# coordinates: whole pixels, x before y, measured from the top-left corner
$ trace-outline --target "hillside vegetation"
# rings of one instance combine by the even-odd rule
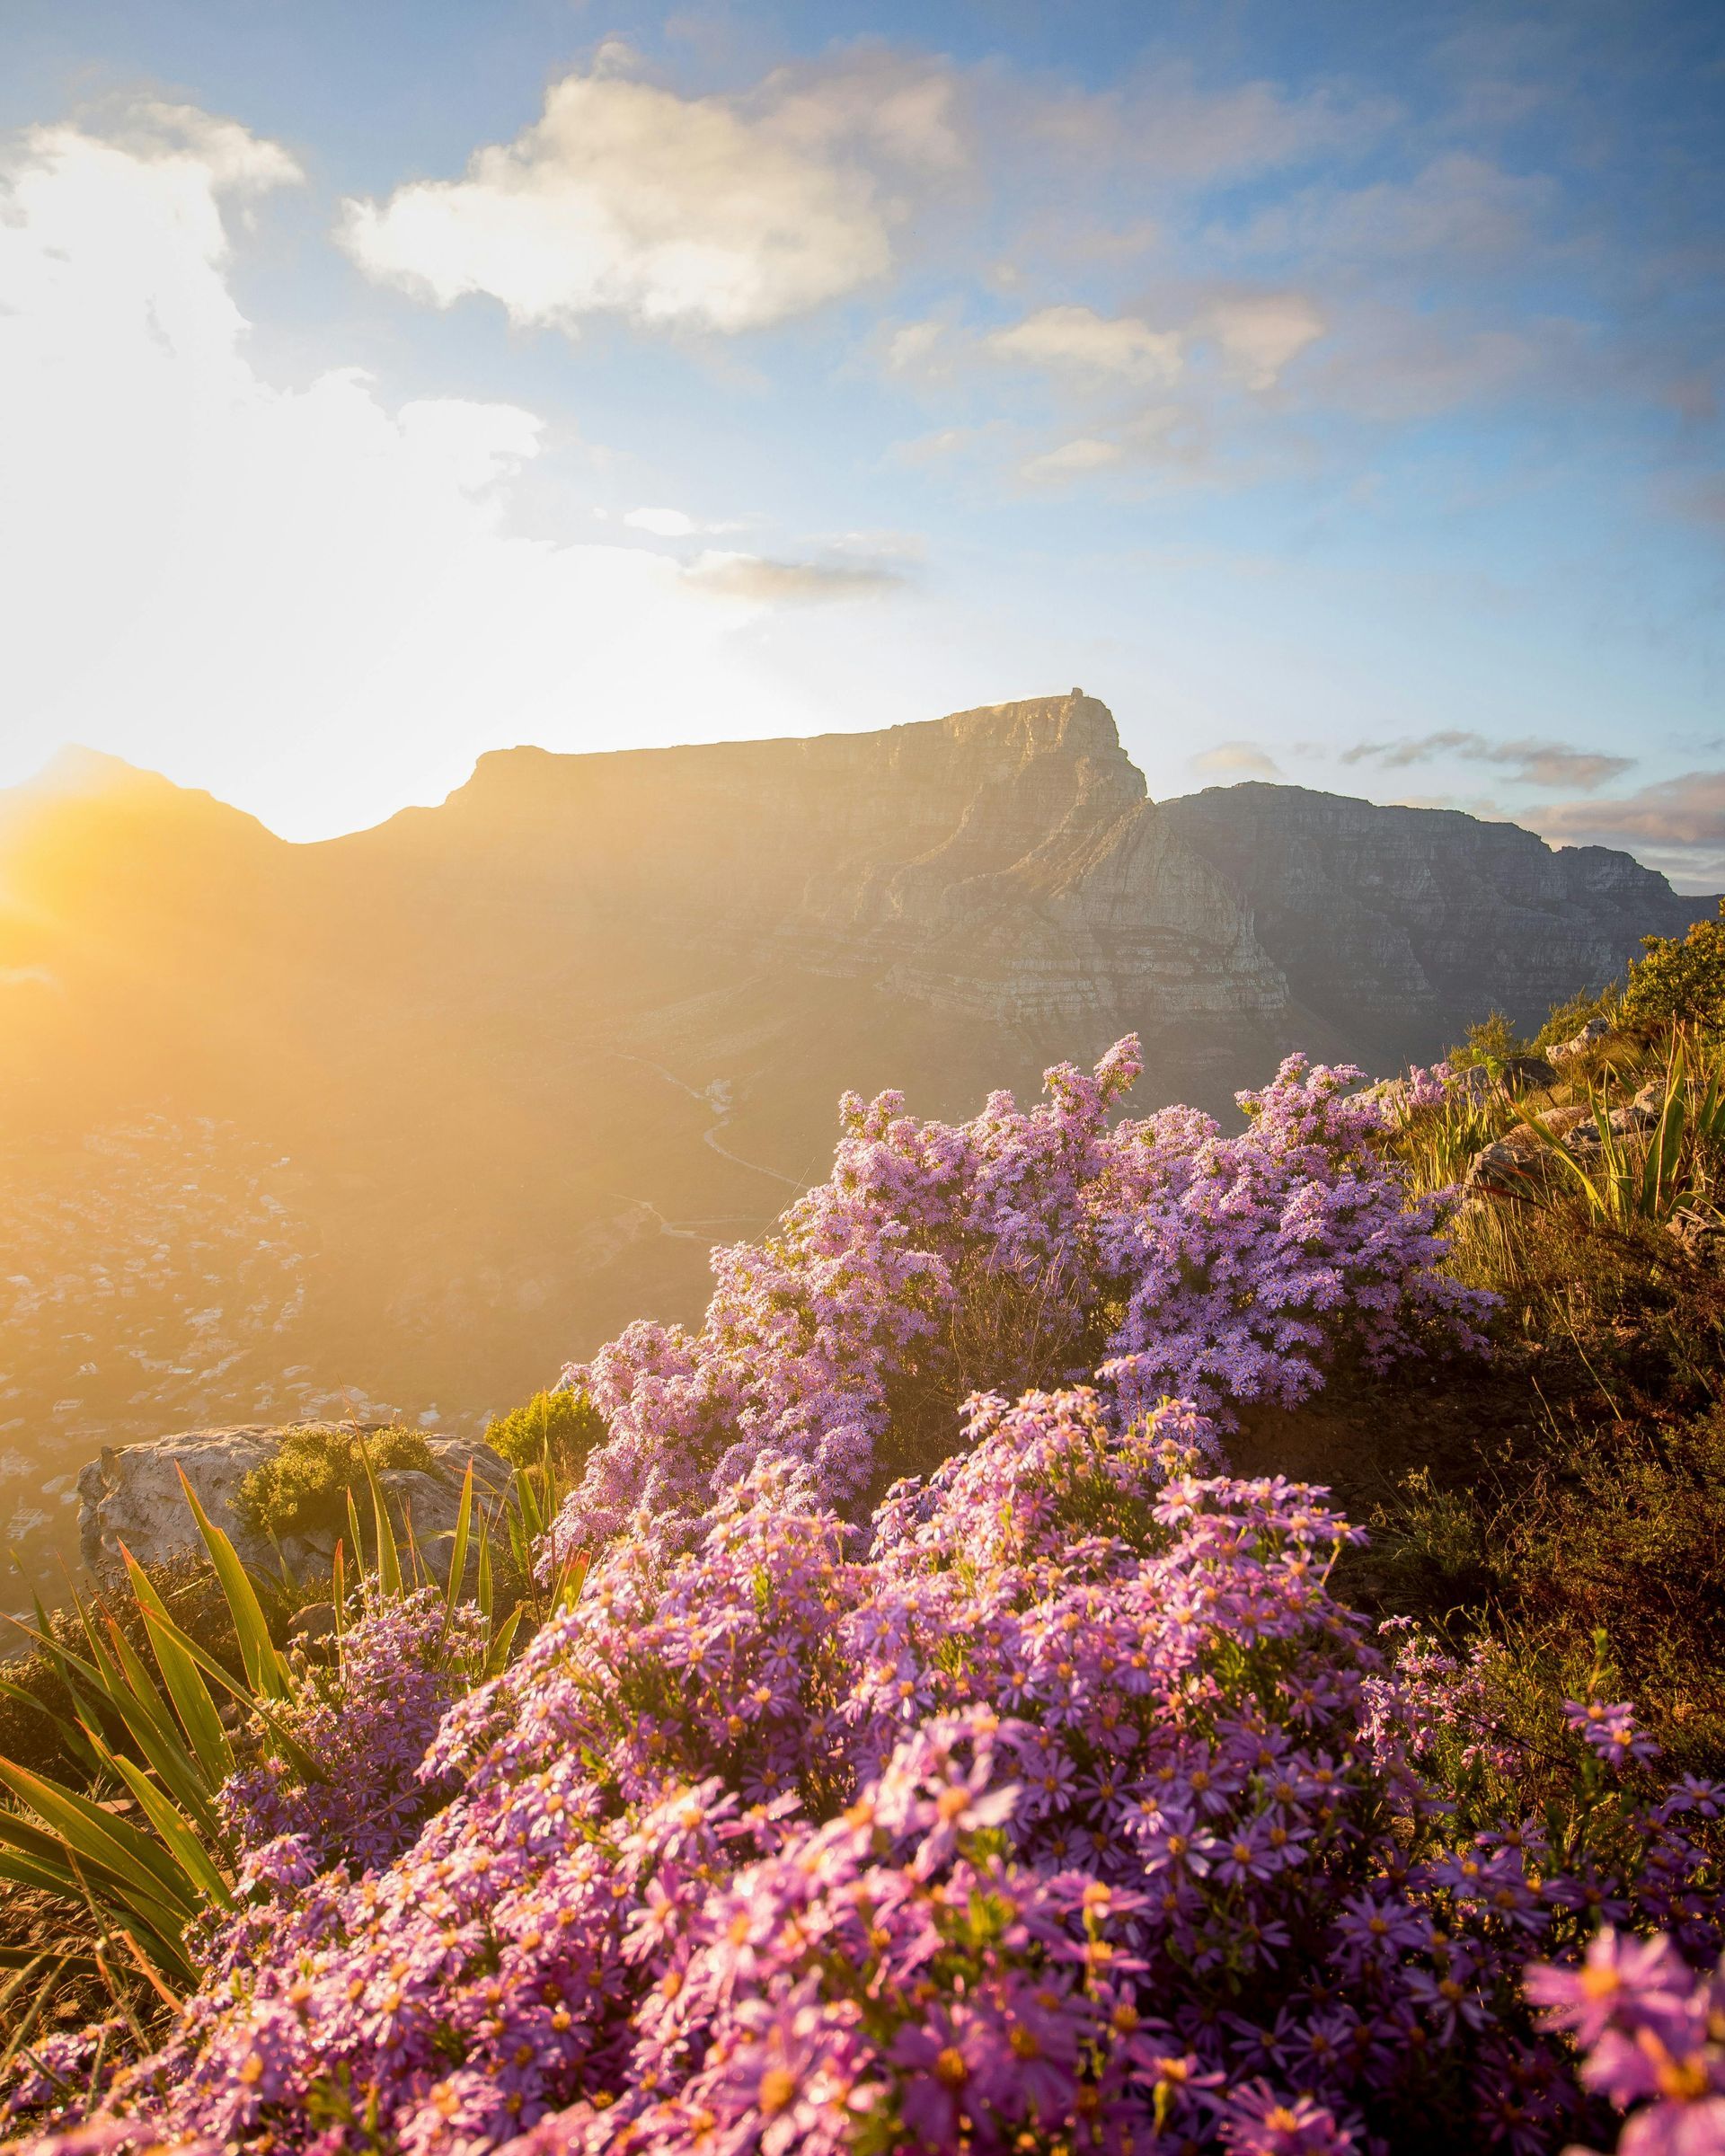
[[[1192,1109],[1119,1120],[1139,1064],[1135,1042],[954,1126],[848,1098],[834,1171],[759,1242],[715,1252],[716,1292],[700,1330],[638,1322],[491,1436],[518,1463],[508,1518],[464,1507],[447,1592],[416,1585],[383,1515],[329,1583],[328,1623],[289,1642],[214,1529],[207,1532],[225,1640],[135,1572],[133,1608],[45,1625],[65,1777],[6,1765],[0,1871],[29,1892],[12,1959],[4,2099],[14,2130],[259,2151],[567,2152],[1013,2151],[1449,2152],[1725,2147],[1720,1817],[1725,1800],[1725,1403],[1721,1401],[1725,1058],[1707,925],[1651,949],[1622,993],[1566,1006],[1536,1042],[1486,1019],[1446,1067],[1363,1091],[1360,1074],[1287,1060],[1231,1135]],[[537,1563],[535,1599],[509,1616],[489,1583],[492,1540]],[[483,1586],[463,1600],[470,1537]]]

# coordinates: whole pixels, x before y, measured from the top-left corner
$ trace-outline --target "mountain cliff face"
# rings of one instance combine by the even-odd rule
[[[1384,1062],[1433,1056],[1490,1005],[1532,1029],[1558,999],[1619,976],[1647,934],[1676,934],[1715,909],[1715,900],[1675,895],[1665,879],[1623,853],[1595,846],[1553,850],[1528,831],[1451,811],[1389,808],[1287,786],[1251,782],[1170,801],[1154,813],[1222,878],[1285,976],[1292,998],[1340,1029],[1357,1058]]]
[[[1129,1029],[1147,1048],[1139,1106],[1183,1098],[1220,1109],[1293,1046],[1384,1068],[1431,1056],[1492,1003],[1522,1021],[1706,910],[1625,857],[1592,849],[1557,853],[1515,828],[1253,784],[1152,804],[1102,703],[1076,692],[867,734],[581,756],[520,748],[486,756],[449,800],[325,844],[294,847],[223,804],[102,757],[76,756],[0,802],[0,1489],[42,1513],[31,1477],[161,1430],[401,1407],[456,1425],[514,1400],[638,1313],[693,1314],[703,1296],[709,1246],[757,1233],[829,1160],[838,1092],[901,1085],[919,1111],[960,1115],[1002,1082],[1033,1090],[1047,1062],[1090,1057]]]
[[[662,936],[717,959],[756,966],[783,964],[870,980],[880,994],[994,1022],[1031,1028],[1152,1009],[1163,1020],[1274,1012],[1287,1001],[1283,979],[1255,941],[1248,915],[1221,877],[1146,809],[1144,779],[1126,756],[1107,707],[1075,690],[1071,696],[986,708],[878,733],[567,758],[526,749],[491,755],[441,809],[414,810],[326,850],[347,861],[390,861],[438,886],[485,862],[489,901],[545,915],[638,945]]]

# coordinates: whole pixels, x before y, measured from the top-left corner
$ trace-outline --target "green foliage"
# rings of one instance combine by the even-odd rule
[[[1548,1171],[1568,1179],[1579,1192],[1592,1217],[1606,1226],[1624,1231],[1638,1223],[1666,1224],[1680,1207],[1708,1193],[1725,1135],[1725,1057],[1700,1052],[1692,1082],[1687,1051],[1679,1040],[1663,1071],[1656,1124],[1637,1138],[1613,1129],[1607,1096],[1603,1090],[1589,1089],[1588,1102],[1598,1143],[1597,1162],[1588,1166],[1540,1119],[1518,1111],[1517,1121],[1538,1139]]]
[[[99,1591],[86,1604],[75,1603],[37,1618],[46,1643],[0,1661],[0,1756],[60,1780],[82,1773],[88,1761],[76,1738],[73,1696],[66,1685],[54,1648],[84,1648],[86,1616],[103,1629],[116,1625],[135,1651],[149,1653],[149,1633],[137,1596],[130,1591]],[[208,1559],[187,1552],[146,1568],[147,1586],[178,1626],[190,1634],[233,1675],[243,1667],[226,1600]]]
[[[128,1595],[101,1598],[50,1618],[38,1603],[28,1685],[9,1679],[1,1696],[41,1751],[43,1726],[52,1733],[58,1773],[0,1747],[0,1882],[72,1917],[75,1935],[89,1953],[58,1958],[55,1981],[76,1962],[78,1973],[99,1972],[117,2002],[131,2012],[113,1967],[164,2001],[198,1980],[192,1938],[198,1918],[233,1901],[235,1871],[215,1799],[243,1751],[277,1757],[302,1780],[317,1780],[321,1766],[291,1733],[290,1713],[319,1673],[272,1639],[258,1586],[187,1484],[185,1492],[208,1557],[199,1581],[203,1603],[214,1581],[225,1607],[226,1664],[179,1622],[152,1576],[126,1555]],[[409,1548],[406,1568],[367,1453],[358,1451],[374,1528],[367,1566],[350,1493],[342,1493],[349,1535],[337,1544],[332,1581],[338,1659],[348,1602],[346,1541],[361,1552],[358,1604],[373,1609],[420,1586],[419,1553]],[[459,1504],[445,1608],[455,1614],[470,1545],[476,1542],[482,1606],[489,1619],[490,1529],[475,1511],[471,1463]],[[522,1613],[518,1608],[494,1627],[471,1664],[453,1664],[470,1684],[500,1674]],[[554,1589],[558,1601],[579,1593],[583,1567],[567,1569]],[[0,1952],[37,1961],[28,1946],[5,1943]]]
[[[1612,983],[1599,990],[1583,989],[1566,1000],[1552,1005],[1546,1020],[1534,1038],[1532,1047],[1536,1053],[1573,1039],[1584,1026],[1598,1017],[1614,1023],[1618,1017],[1623,994],[1621,984]]]
[[[1393,1143],[1395,1152],[1407,1166],[1412,1188],[1421,1195],[1462,1183],[1473,1156],[1501,1135],[1515,1119],[1515,1110],[1501,1092],[1477,1100],[1458,1091],[1446,1096],[1441,1103],[1413,1111],[1398,1128]]]
[[[1725,900],[1721,900],[1720,917],[1696,922],[1683,939],[1643,938],[1644,957],[1632,964],[1622,1006],[1625,1019],[1639,1025],[1693,1026],[1714,1039],[1725,1033]]]
[[[1485,1191],[1454,1220],[1452,1270],[1502,1297],[1493,1420],[1475,1423],[1453,1456],[1438,1459],[1410,1421],[1413,1401],[1382,1401],[1383,1449],[1394,1495],[1366,1502],[1374,1540],[1358,1561],[1362,1597],[1385,1611],[1411,1615],[1480,1659],[1496,1722],[1537,1742],[1539,1701],[1577,1695],[1601,1653],[1609,1656],[1618,1694],[1640,1701],[1674,1771],[1725,1772],[1725,1237],[1696,1240],[1725,1197],[1725,1061],[1717,1029],[1651,1021],[1607,992],[1558,1005],[1539,1040],[1568,1039],[1596,1014],[1623,1029],[1559,1074],[1570,1115],[1452,1099],[1416,1112],[1390,1141],[1420,1190],[1456,1180],[1479,1146],[1516,1134],[1528,1173],[1518,1195]],[[1706,976],[1692,946],[1717,943],[1725,985],[1725,932],[1708,923],[1709,935],[1654,946],[1643,966],[1690,987]],[[1652,1119],[1614,1130],[1610,1115],[1651,1079]],[[1512,1046],[1495,1020],[1471,1033],[1482,1057]],[[1580,1109],[1597,1143],[1569,1149],[1558,1142]],[[1698,1005],[1672,995],[1669,1006],[1691,1020]]]
[[[579,1480],[588,1455],[609,1437],[607,1424],[584,1391],[540,1392],[530,1401],[491,1421],[485,1433],[485,1441],[518,1468],[536,1468],[548,1461],[562,1485],[571,1486]]]
[[[418,1433],[398,1426],[367,1432],[336,1426],[309,1425],[288,1432],[276,1455],[245,1475],[234,1501],[234,1513],[250,1530],[279,1540],[317,1532],[339,1533],[346,1524],[349,1492],[366,1489],[367,1473],[392,1468],[429,1471],[434,1460],[425,1438]]]
[[[1448,1051],[1446,1059],[1455,1070],[1482,1065],[1500,1064],[1510,1057],[1528,1054],[1531,1046],[1517,1035],[1510,1020],[1501,1011],[1493,1011],[1483,1020],[1468,1026],[1464,1044]]]

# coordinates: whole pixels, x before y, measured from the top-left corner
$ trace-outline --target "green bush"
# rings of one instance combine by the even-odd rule
[[[1720,917],[1695,922],[1684,938],[1643,938],[1644,958],[1632,963],[1623,1001],[1623,1017],[1638,1025],[1695,1026],[1714,1038],[1725,1032],[1725,900],[1721,900]]]
[[[1536,1053],[1573,1039],[1584,1025],[1599,1017],[1614,1022],[1618,1016],[1623,993],[1621,984],[1612,983],[1599,990],[1584,989],[1564,1001],[1552,1005],[1547,1019],[1535,1035],[1532,1046]]]
[[[1530,1045],[1517,1035],[1509,1018],[1501,1011],[1493,1011],[1483,1020],[1468,1026],[1464,1044],[1449,1050],[1446,1058],[1452,1068],[1461,1069],[1478,1065],[1499,1064],[1513,1056],[1528,1054]]]
[[[522,1406],[491,1421],[484,1440],[515,1466],[533,1468],[548,1459],[558,1484],[566,1489],[579,1480],[589,1454],[608,1437],[608,1425],[584,1391],[542,1392]]]
[[[366,1460],[376,1472],[387,1469],[430,1470],[434,1460],[424,1436],[400,1426],[368,1431],[333,1426],[310,1425],[288,1432],[276,1455],[245,1475],[234,1501],[234,1513],[250,1530],[281,1539],[324,1531],[339,1533],[345,1524],[348,1492],[352,1491],[363,1511],[367,1493]]]

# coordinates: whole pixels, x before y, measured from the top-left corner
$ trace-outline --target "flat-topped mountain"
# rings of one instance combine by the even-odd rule
[[[1138,1029],[1148,1052],[1142,1106],[1182,1097],[1219,1108],[1294,1045],[1385,1068],[1432,1055],[1493,1003],[1521,1021],[1711,908],[1619,853],[1552,850],[1515,827],[1255,784],[1152,803],[1103,704],[1077,692],[863,734],[575,756],[523,748],[491,755],[445,803],[323,844],[295,846],[209,797],[81,752],[0,800],[0,1202],[11,1279],[0,1286],[0,1533],[10,1492],[38,1511],[36,1463],[72,1471],[102,1445],[178,1428],[395,1405],[457,1423],[512,1400],[637,1313],[692,1314],[703,1299],[709,1245],[756,1232],[829,1158],[837,1093],[898,1084],[925,1112],[962,1113],[1004,1074],[1032,1089],[1043,1066]]]

